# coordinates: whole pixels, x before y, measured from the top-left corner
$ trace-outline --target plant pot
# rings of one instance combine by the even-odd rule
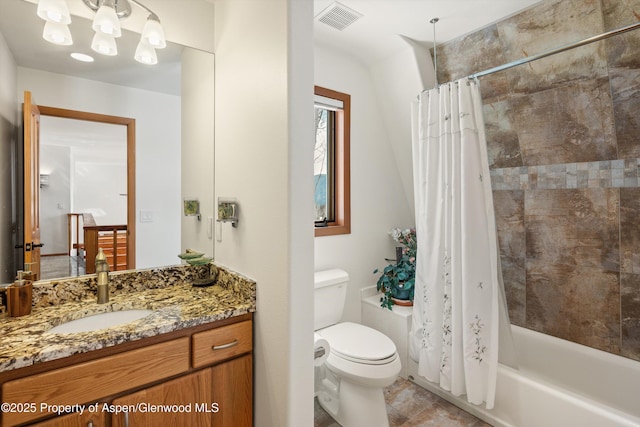
[[[411,289],[392,288],[392,298],[395,302],[395,300],[399,300],[410,301]]]
[[[400,306],[413,306],[413,301],[411,300],[407,300],[399,299],[392,297],[391,299],[394,304]]]

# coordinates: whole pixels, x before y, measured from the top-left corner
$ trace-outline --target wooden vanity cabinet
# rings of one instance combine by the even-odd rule
[[[62,367],[63,360],[56,361],[51,369],[29,367],[10,374],[0,373],[2,402],[45,402],[52,405],[82,405],[87,409],[91,403],[98,403],[96,413],[72,413],[29,424],[50,414],[40,412],[0,413],[0,427],[31,425],[43,427],[59,427],[146,426],[173,425],[203,427],[248,427],[253,425],[252,314],[242,316],[113,347],[103,356],[84,361],[90,353],[69,357]]]
[[[252,355],[246,355],[209,368],[204,369],[113,400],[112,405],[116,408],[139,408],[143,411],[122,412],[111,416],[112,427],[154,427],[162,425],[200,427],[252,427]]]
[[[52,419],[29,425],[35,427],[107,427],[107,413],[88,413],[86,412],[82,414],[78,413],[71,413],[66,415],[62,415]]]
[[[218,403],[220,411],[212,417],[212,427],[249,427],[253,425],[253,386],[252,355],[248,354],[210,368],[212,373],[212,401]]]
[[[212,413],[208,410],[212,405],[212,394],[211,373],[209,368],[182,377],[112,400],[112,406],[123,410],[119,413],[114,412],[111,419],[113,427],[125,427],[134,426],[138,427],[167,426],[178,426],[211,427]],[[126,411],[125,408],[133,408],[131,412]]]

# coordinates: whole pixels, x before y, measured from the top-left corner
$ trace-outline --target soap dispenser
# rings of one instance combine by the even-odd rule
[[[6,288],[7,304],[7,312],[10,317],[18,317],[30,314],[32,306],[32,281],[24,278],[30,272],[18,271],[17,278],[13,284]]]
[[[107,261],[106,256],[103,251],[103,248],[99,248],[95,260],[95,268],[97,279],[97,303],[101,304],[109,302],[108,275],[109,270],[109,266]]]

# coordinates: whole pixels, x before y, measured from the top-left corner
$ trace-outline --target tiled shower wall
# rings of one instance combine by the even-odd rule
[[[482,92],[503,273],[512,323],[640,361],[640,29],[481,78]],[[640,0],[545,0],[528,10],[471,34],[438,47],[438,81],[448,81],[640,21]],[[448,25],[444,18],[438,25]]]

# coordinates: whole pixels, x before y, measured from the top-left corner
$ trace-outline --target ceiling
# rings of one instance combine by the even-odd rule
[[[476,30],[529,7],[541,0],[340,0],[340,3],[364,15],[342,31],[313,19],[315,43],[341,51],[370,65],[407,46],[400,36],[407,37],[432,47],[434,26],[429,22],[432,18],[439,18],[436,28],[436,42],[440,44]],[[52,45],[41,38],[43,23],[36,15],[36,0],[2,0],[2,12],[0,16],[0,31],[3,35],[18,64],[25,67],[39,69],[122,85],[173,94],[180,94],[180,54],[183,46],[171,43],[166,49],[158,50],[159,64],[150,67],[138,63],[132,58],[140,35],[123,29],[123,37],[118,40],[119,56],[110,57],[94,54],[96,61],[92,64],[81,63],[70,58],[68,54],[74,51],[93,53],[89,46],[93,34],[89,19],[74,15],[71,30],[75,45],[67,47]],[[314,0],[314,17],[336,2],[332,0]],[[73,15],[77,10],[87,16],[91,16],[80,0],[67,0]],[[143,12],[134,6],[131,20],[144,22]],[[171,2],[186,4],[183,0],[163,0],[165,11],[171,7]],[[172,19],[160,15],[161,20]]]
[[[440,44],[467,34],[512,15],[537,3],[542,0],[339,0],[340,3],[364,15],[342,31],[320,22],[317,18],[320,13],[336,1],[330,0],[314,0],[314,35],[316,43],[342,51],[369,65],[373,64],[391,55],[396,51],[406,47],[406,42],[399,36],[404,36],[422,43],[428,47],[432,47],[434,26],[429,22],[433,18],[439,18],[436,27],[436,43]]]

